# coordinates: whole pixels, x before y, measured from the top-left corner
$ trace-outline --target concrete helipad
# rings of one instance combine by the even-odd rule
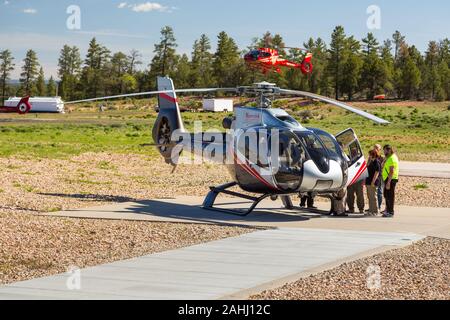
[[[450,163],[436,163],[414,162],[410,162],[402,161],[400,165],[401,165],[401,176],[420,177],[435,178],[439,178],[450,179]]]
[[[356,215],[346,218],[335,218],[300,210],[288,211],[281,208],[281,201],[264,201],[254,213],[244,218],[201,209],[202,197],[178,197],[177,198],[115,204],[100,207],[45,214],[49,216],[100,219],[116,219],[164,222],[230,224],[267,227],[271,229],[189,247],[84,269],[80,273],[80,289],[70,290],[67,284],[73,275],[64,274],[12,284],[0,288],[0,299],[171,299],[192,299],[196,300],[232,298],[245,299],[248,295],[279,286],[305,276],[338,266],[345,262],[357,259],[400,246],[408,245],[427,236],[436,236],[450,239],[450,210],[445,208],[421,208],[399,207],[396,219],[370,218]],[[242,208],[249,204],[227,198],[217,201],[225,208]],[[320,210],[328,210],[329,204],[319,203]]]
[[[263,201],[254,213],[244,218],[213,211],[205,211],[201,207],[204,198],[183,196],[176,198],[114,204],[98,207],[45,214],[49,216],[59,216],[79,218],[137,220],[164,222],[199,223],[230,224],[253,226],[287,228],[313,228],[339,230],[349,230],[410,233],[415,233],[427,236],[436,236],[450,239],[450,208],[426,208],[398,206],[396,219],[373,218],[356,215],[346,218],[335,218],[307,212],[300,209],[293,211],[288,211],[281,209],[281,201],[274,201],[269,200]],[[224,198],[217,201],[225,208],[239,208],[248,207],[248,203],[233,199]],[[329,208],[329,203],[318,203],[319,208],[327,212]]]
[[[67,287],[70,276],[65,274],[22,282],[0,288],[0,299],[158,299],[192,299],[197,300],[231,298],[246,298],[249,293],[258,292],[264,288],[282,284],[295,279],[303,275],[338,265],[344,261],[397,246],[407,245],[423,237],[411,234],[368,232],[291,228],[260,231],[241,236],[142,257],[81,270],[79,280],[80,288]]]

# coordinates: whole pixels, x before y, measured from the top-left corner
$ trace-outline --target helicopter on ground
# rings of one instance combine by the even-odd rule
[[[352,107],[339,101],[307,92],[279,88],[275,84],[264,82],[236,88],[175,89],[172,79],[165,77],[157,77],[158,91],[123,95],[68,102],[66,104],[130,97],[157,95],[159,103],[159,113],[153,128],[152,134],[155,145],[167,163],[177,167],[183,150],[227,167],[231,177],[232,182],[216,187],[212,187],[203,204],[203,208],[243,216],[250,214],[262,200],[270,197],[272,200],[281,199],[286,209],[294,209],[290,196],[311,193],[334,199],[339,191],[365,178],[367,174],[367,164],[357,136],[352,128],[335,135],[326,132],[318,128],[306,128],[284,110],[272,108],[272,100],[280,96],[300,96],[324,102],[344,109],[380,124],[388,124],[389,122],[366,112]],[[257,106],[239,106],[235,108],[234,115],[223,119],[223,129],[216,132],[202,132],[190,133],[185,129],[177,97],[177,93],[195,93],[210,94],[216,92],[232,93],[237,95],[257,97]],[[218,208],[215,204],[217,198],[220,193],[252,201],[250,208],[244,211]],[[230,190],[236,186],[246,192],[258,195],[254,196]]]
[[[0,112],[5,113],[16,113],[24,115],[30,112],[32,107],[30,103],[29,102],[29,97],[23,97],[16,106],[0,106]]]
[[[281,73],[281,67],[287,67],[291,68],[300,69],[304,75],[311,74],[313,71],[313,66],[312,62],[313,54],[303,49],[297,48],[289,48],[304,51],[306,51],[305,57],[301,63],[290,61],[280,56],[279,51],[275,49],[269,48],[261,48],[252,50],[244,56],[244,60],[251,68],[255,68],[260,70],[263,74],[267,74],[268,72],[273,71],[277,73]]]

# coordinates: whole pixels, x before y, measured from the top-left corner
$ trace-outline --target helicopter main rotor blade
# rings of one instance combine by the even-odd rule
[[[331,104],[332,105],[336,106],[351,112],[368,119],[375,122],[379,124],[390,124],[390,122],[374,115],[356,108],[350,106],[346,104],[330,98],[307,92],[292,90],[280,89],[280,93],[288,95],[295,95],[302,96],[314,99]]]
[[[87,99],[73,101],[65,102],[63,103],[66,105],[76,104],[81,103],[101,101],[106,100],[110,100],[124,98],[135,97],[150,96],[154,95],[172,93],[172,92],[179,93],[204,93],[221,91],[228,92],[237,92],[236,88],[211,88],[207,89],[183,89],[175,90],[155,91],[136,93],[102,97]]]
[[[302,51],[308,51],[308,50],[303,48],[297,47],[282,47],[282,49],[290,49]]]

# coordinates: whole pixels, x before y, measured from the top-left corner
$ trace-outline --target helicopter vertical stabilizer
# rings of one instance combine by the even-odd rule
[[[184,125],[182,119],[177,97],[172,79],[165,77],[158,77],[157,81],[158,91],[167,91],[164,93],[158,93],[159,110],[159,114],[153,129],[153,138],[155,143],[159,145],[158,149],[167,162],[174,165],[173,160],[173,156],[172,154],[175,146],[170,145],[172,144],[171,138],[174,131],[183,132],[185,131]]]

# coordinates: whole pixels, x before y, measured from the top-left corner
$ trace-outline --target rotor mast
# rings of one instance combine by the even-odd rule
[[[274,96],[279,93],[280,89],[276,84],[267,82],[261,82],[259,83],[255,83],[249,87],[239,87],[238,90],[240,94],[245,95],[253,95],[257,96],[257,99],[259,107],[267,109],[272,107],[272,101]]]

